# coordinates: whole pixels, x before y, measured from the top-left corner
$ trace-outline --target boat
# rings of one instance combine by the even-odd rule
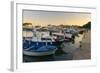
[[[70,33],[65,33],[65,41],[70,41],[74,39],[74,35],[73,35]]]
[[[35,56],[39,56],[50,55],[55,53],[59,44],[55,41],[53,41],[49,38],[42,38],[41,37],[42,41],[38,41],[28,40],[24,40],[23,43],[23,53],[24,55]]]
[[[55,40],[58,42],[64,42],[65,38],[65,35],[62,33],[52,33],[53,36],[56,36]]]
[[[73,38],[73,34],[72,34],[68,32],[69,33],[65,32],[55,32],[57,33],[52,33],[52,35],[56,36],[58,41],[62,42],[67,41],[71,41]]]
[[[74,40],[75,36],[78,36],[78,32],[79,34],[78,30],[77,30],[73,28],[68,28],[64,30],[65,35],[65,39],[70,40]]]
[[[56,50],[57,50],[61,43],[61,42],[56,41],[56,37],[55,36],[51,36],[48,34],[47,33],[47,32],[42,31],[44,32],[40,31],[42,32],[36,31],[33,32],[33,37],[30,39],[28,39],[24,37],[23,42],[23,53],[24,55],[33,56],[43,56],[48,55],[55,54]]]

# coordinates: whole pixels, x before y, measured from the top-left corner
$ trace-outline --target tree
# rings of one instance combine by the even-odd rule
[[[23,23],[23,26],[32,25],[32,23]]]
[[[91,28],[91,22],[89,20],[89,22],[83,25],[82,28],[92,29]]]

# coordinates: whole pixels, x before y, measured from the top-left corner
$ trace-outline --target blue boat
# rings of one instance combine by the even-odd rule
[[[23,42],[23,53],[24,55],[35,56],[42,56],[54,54],[62,42],[56,41],[52,38],[54,37],[49,36],[47,37],[39,38],[36,40],[32,39],[30,40],[24,39]],[[39,40],[40,39],[42,40]]]
[[[29,39],[29,37],[27,38],[23,38],[23,53],[24,55],[35,56],[42,56],[54,54],[62,42],[57,40],[57,37],[53,36],[50,35],[48,31],[40,31],[34,30],[36,31],[31,31],[33,32],[33,36]]]
[[[58,43],[54,42],[37,42],[25,40],[23,44],[23,51],[24,55],[35,56],[41,56],[54,54],[57,49],[57,47]]]

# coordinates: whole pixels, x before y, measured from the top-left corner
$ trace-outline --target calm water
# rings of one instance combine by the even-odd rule
[[[54,55],[45,56],[41,56],[35,57],[37,56],[31,56],[23,55],[23,62],[34,62],[47,61],[57,61],[68,60],[72,60],[73,58],[73,54],[76,49],[80,47],[80,42],[82,41],[83,35],[84,34],[78,34],[80,35],[76,36],[73,42],[65,42],[60,46],[62,47],[58,49]],[[29,34],[30,34],[30,33],[29,32]]]

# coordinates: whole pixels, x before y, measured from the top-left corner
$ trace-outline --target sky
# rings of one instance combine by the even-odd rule
[[[55,25],[61,25],[59,24],[68,25],[76,25],[81,26],[85,24],[90,21],[91,21],[91,13],[87,13],[79,12],[75,13],[77,12],[63,12],[49,11],[43,11],[29,10],[23,10],[23,23],[32,23],[33,26],[37,26],[38,25],[43,26],[47,26],[48,24]]]

